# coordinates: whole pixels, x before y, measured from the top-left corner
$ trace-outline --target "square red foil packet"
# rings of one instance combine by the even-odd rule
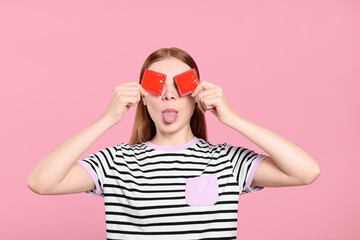
[[[192,69],[182,73],[175,76],[174,77],[175,80],[179,90],[181,97],[186,95],[192,93],[199,83],[198,75],[197,74],[195,68],[192,68]]]
[[[141,83],[142,88],[143,88],[150,93],[157,94],[155,95],[161,96],[162,91],[165,83],[166,78],[166,74],[164,74],[154,71],[147,69],[145,69]]]

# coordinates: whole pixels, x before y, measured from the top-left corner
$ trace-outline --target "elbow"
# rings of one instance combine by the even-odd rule
[[[29,189],[35,193],[40,195],[44,195],[45,193],[44,191],[39,188],[37,184],[33,183],[35,182],[29,179],[27,179],[27,185]]]
[[[317,166],[313,168],[311,176],[306,179],[305,178],[304,185],[308,185],[312,183],[320,176],[321,170],[319,165],[317,165]]]

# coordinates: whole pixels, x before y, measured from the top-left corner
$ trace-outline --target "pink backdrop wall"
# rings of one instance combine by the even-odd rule
[[[34,166],[56,146],[93,122],[102,115],[110,101],[115,85],[124,82],[138,79],[141,67],[146,57],[157,48],[175,46],[188,51],[198,64],[202,80],[209,81],[222,87],[232,107],[242,116],[289,139],[313,156],[321,164],[321,176],[311,185],[297,187],[267,188],[259,192],[240,196],[237,239],[360,239],[359,220],[359,156],[360,88],[360,1],[122,1],[11,1],[0,2],[0,75],[2,90],[0,95],[1,111],[1,181],[2,185],[0,239],[106,239],[106,231],[103,199],[83,193],[51,196],[36,195],[26,185],[27,176]],[[83,154],[82,158],[103,148],[129,140],[134,118],[135,108],[131,108],[123,120],[106,133]],[[261,153],[266,153],[234,130],[222,125],[209,110],[206,114],[210,141],[214,143],[226,142],[251,148]]]

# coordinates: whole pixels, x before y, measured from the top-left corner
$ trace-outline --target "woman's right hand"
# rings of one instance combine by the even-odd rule
[[[130,81],[116,86],[110,103],[107,108],[102,117],[107,117],[116,124],[121,121],[123,117],[128,111],[131,107],[136,105],[140,100],[142,96],[147,96],[149,93],[146,92],[137,81]]]

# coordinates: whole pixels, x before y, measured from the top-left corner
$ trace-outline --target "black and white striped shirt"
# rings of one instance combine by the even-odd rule
[[[124,143],[104,149],[90,155],[84,159],[76,161],[84,167],[94,180],[96,188],[85,193],[104,197],[106,222],[107,239],[137,240],[141,239],[152,240],[164,239],[168,240],[177,239],[236,239],[238,200],[241,194],[260,191],[263,187],[250,187],[256,169],[260,162],[268,156],[257,153],[250,149],[230,145],[226,143],[215,145],[201,138],[194,137],[191,141],[179,146],[157,145],[147,142],[131,145]]]

